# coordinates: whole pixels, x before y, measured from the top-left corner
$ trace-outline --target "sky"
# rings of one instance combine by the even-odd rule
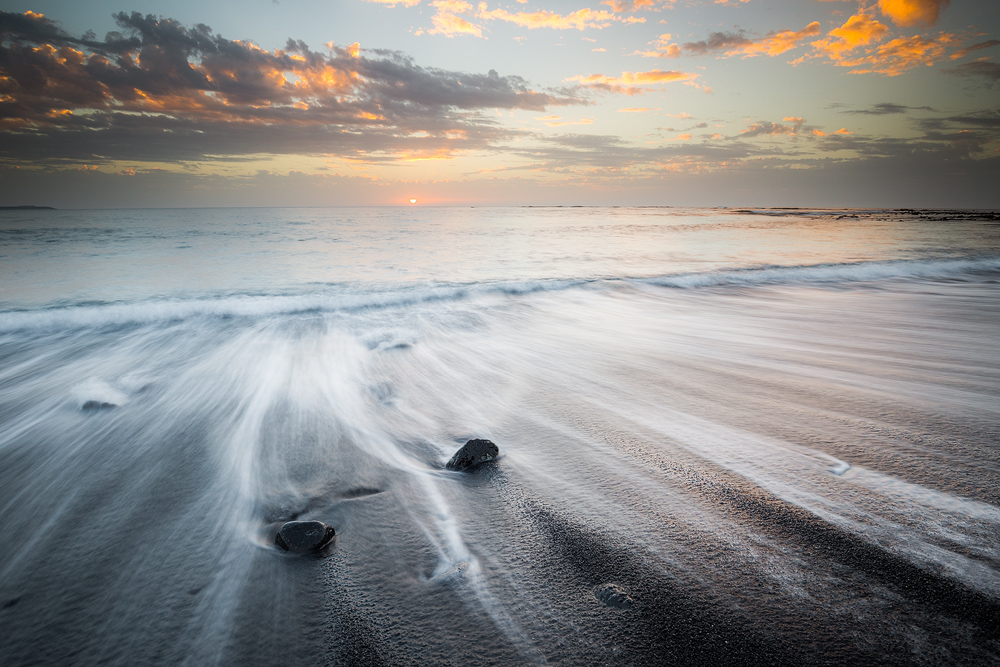
[[[1000,208],[1000,4],[994,0],[502,0],[86,0],[0,1],[0,205],[48,205],[63,208],[385,205],[501,205],[580,205],[927,207]]]

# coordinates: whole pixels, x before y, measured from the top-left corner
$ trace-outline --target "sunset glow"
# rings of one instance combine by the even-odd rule
[[[316,205],[389,203],[393,190],[418,185],[436,201],[460,203],[556,203],[914,205],[912,193],[928,205],[996,205],[1000,175],[1000,19],[980,3],[950,3],[944,0],[677,2],[658,0],[564,4],[466,2],[462,0],[351,0],[343,10],[321,0],[268,4],[251,13],[235,2],[200,4],[138,0],[126,12],[113,0],[77,4],[0,0],[0,134],[0,203],[35,201],[81,206]]]

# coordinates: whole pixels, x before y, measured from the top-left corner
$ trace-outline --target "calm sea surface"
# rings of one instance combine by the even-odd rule
[[[1000,217],[984,212],[626,208],[412,208],[0,211],[0,600],[0,653],[9,664],[875,664],[991,664],[1000,652]],[[291,557],[272,546],[277,528],[292,518],[319,519],[337,528],[336,541],[317,557]],[[471,474],[448,471],[443,465],[466,440],[479,436],[498,443],[501,458]],[[631,597],[626,609],[606,604],[609,584]]]

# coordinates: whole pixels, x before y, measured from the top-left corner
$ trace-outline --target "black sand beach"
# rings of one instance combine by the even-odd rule
[[[999,266],[993,254],[687,271],[646,278],[466,284],[320,295],[239,293],[210,297],[79,302],[7,309],[0,318],[0,501],[5,539],[0,544],[0,652],[6,664],[259,664],[986,665],[1000,656],[1000,414]],[[325,522],[337,535],[318,553],[292,554],[275,545],[276,532],[288,520]],[[485,437],[499,446],[499,457],[466,471],[445,467],[464,442]],[[809,228],[804,248],[839,223],[829,215]],[[743,216],[738,234],[754,233],[756,216]]]

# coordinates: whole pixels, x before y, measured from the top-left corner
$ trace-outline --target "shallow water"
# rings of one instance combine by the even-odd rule
[[[13,664],[94,663],[575,664],[809,663],[986,664],[1000,658],[1000,337],[1000,245],[993,217],[896,213],[760,212],[582,209],[400,211],[359,209],[326,211],[59,212],[23,214],[0,221],[4,311],[0,313],[0,548],[0,650]],[[279,525],[292,518],[321,519],[337,528],[337,540],[318,557],[290,557],[271,546]],[[444,470],[443,463],[472,436],[497,442],[502,458],[470,475]],[[605,606],[595,594],[607,583],[619,584],[634,600],[629,610]],[[312,249],[293,252],[296,226],[310,230]]]

